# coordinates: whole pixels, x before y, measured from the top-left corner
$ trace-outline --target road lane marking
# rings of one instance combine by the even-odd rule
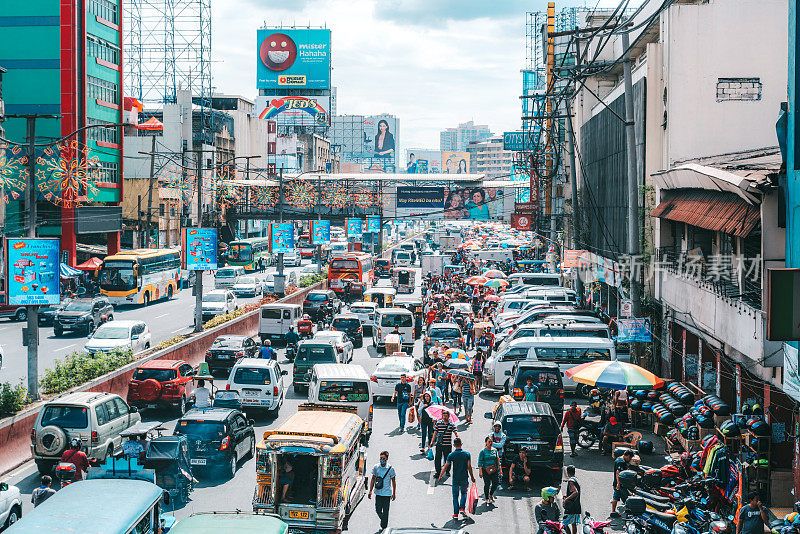
[[[431,471],[429,479],[429,486],[427,490],[427,494],[433,494],[435,489],[435,483],[436,479],[435,475],[435,471]]]
[[[159,319],[165,317],[170,314],[164,313],[166,314],[164,314],[154,317],[154,319]]]
[[[188,328],[190,328],[190,326],[185,326],[171,332],[172,334],[177,333]]]
[[[62,351],[75,346],[78,344],[72,344],[56,349],[54,349],[54,352]]]

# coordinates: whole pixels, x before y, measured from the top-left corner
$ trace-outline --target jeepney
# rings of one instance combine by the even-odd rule
[[[392,276],[393,286],[398,293],[413,293],[415,286],[415,271],[410,268],[404,268],[400,267],[392,269]]]
[[[365,292],[364,291],[363,300],[367,302],[376,302],[380,307],[385,308],[394,307],[394,299],[397,293],[395,289],[391,287],[373,287]]]
[[[275,514],[291,528],[306,529],[332,533],[347,528],[347,521],[366,493],[365,455],[366,451],[362,441],[363,420],[355,414],[356,408],[351,406],[336,406],[308,403],[300,405],[299,410],[276,429],[264,432],[264,439],[256,446],[256,484],[253,500],[253,509]],[[282,497],[287,486],[286,499]]]
[[[207,533],[266,534],[288,534],[289,530],[287,524],[271,514],[255,514],[236,511],[234,512],[202,512],[196,513],[176,523],[174,527],[170,530],[170,534],[203,534]]]

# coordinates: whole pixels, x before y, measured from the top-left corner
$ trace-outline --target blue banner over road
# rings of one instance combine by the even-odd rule
[[[311,221],[311,233],[312,245],[322,245],[330,243],[330,221]]]
[[[271,237],[272,253],[281,253],[292,252],[294,249],[294,227],[292,223],[272,223],[271,228]]]
[[[359,218],[348,218],[346,221],[346,237],[361,237],[363,234],[363,219]]]
[[[381,217],[371,216],[367,218],[366,233],[380,233],[381,229],[380,218]]]
[[[217,229],[213,228],[188,228],[185,230],[184,253],[186,260],[186,269],[195,271],[202,270],[214,270],[218,268],[218,260],[217,256],[218,246],[218,240]]]
[[[60,268],[59,263],[60,243],[59,239],[35,238],[27,239],[7,239],[8,304],[20,306],[37,305],[58,305],[60,301]]]

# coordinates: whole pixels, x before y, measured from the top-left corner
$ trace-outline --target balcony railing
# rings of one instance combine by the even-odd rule
[[[719,255],[706,257],[679,251],[671,247],[657,249],[657,257],[653,272],[665,271],[692,280],[702,287],[710,290],[723,299],[740,301],[760,311],[762,304],[761,271],[761,257],[750,258],[734,255]]]

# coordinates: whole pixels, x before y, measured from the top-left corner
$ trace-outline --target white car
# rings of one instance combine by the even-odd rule
[[[371,335],[375,331],[376,327],[378,304],[373,302],[366,302],[361,301],[352,303],[349,307],[351,313],[357,315],[364,329],[369,329]]]
[[[283,258],[284,266],[300,266],[302,261],[300,256],[298,252],[294,251],[292,252],[287,252],[283,254]]]
[[[244,408],[258,408],[270,411],[273,415],[277,415],[285,399],[285,390],[282,377],[288,373],[281,369],[277,361],[257,358],[244,358],[235,363],[229,375],[225,390],[239,391]]]
[[[425,371],[423,364],[414,358],[401,356],[390,356],[382,359],[379,363],[374,373],[371,377],[373,384],[372,390],[375,398],[382,397],[391,398],[395,391],[395,387],[400,381],[401,375],[405,373],[410,383],[416,380],[417,376],[421,376]]]
[[[9,528],[9,526],[17,522],[22,516],[22,511],[21,492],[17,487],[4,482],[0,484],[0,531]]]
[[[203,296],[202,301],[202,311],[203,321],[206,321],[216,316],[229,313],[238,309],[238,302],[233,292],[229,290],[221,289],[211,291]]]
[[[341,356],[341,361],[346,364],[352,362],[354,349],[353,344],[345,332],[328,330],[323,330],[316,333],[313,339],[315,341],[329,341],[334,345]]]
[[[147,325],[143,321],[131,320],[113,320],[103,324],[91,335],[84,347],[85,353],[92,354],[130,348],[135,353],[149,349],[151,345],[151,333]]]
[[[264,293],[264,283],[262,279],[254,275],[250,275],[248,276],[242,276],[237,279],[236,282],[231,289],[236,297],[255,297]]]

